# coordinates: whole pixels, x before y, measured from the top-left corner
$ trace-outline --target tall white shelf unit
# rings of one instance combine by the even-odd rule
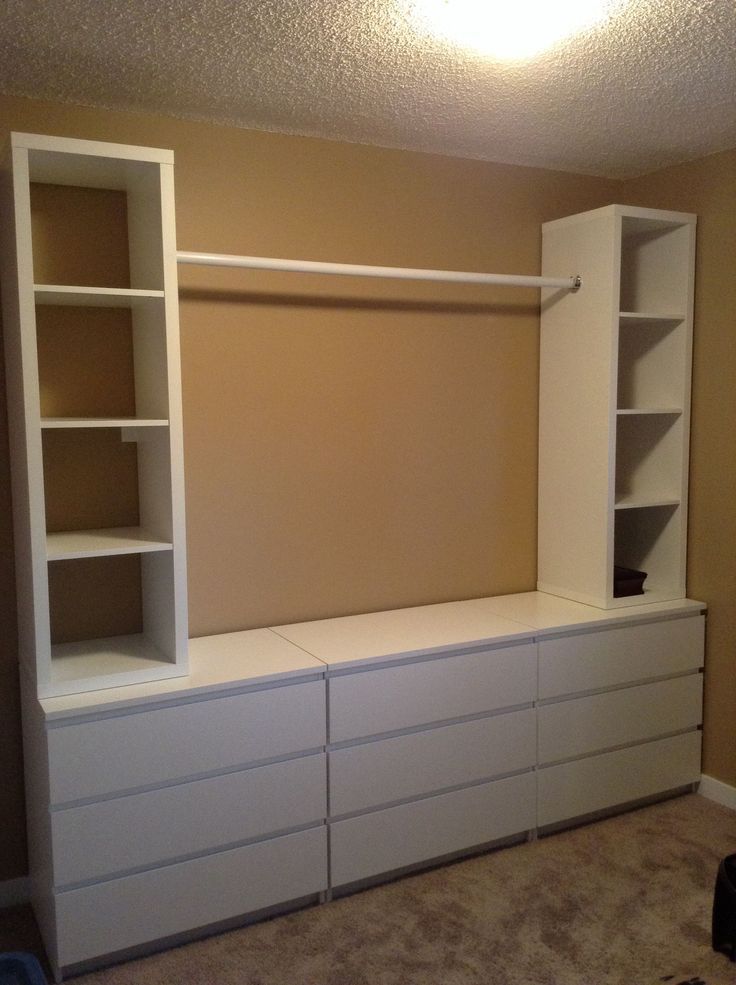
[[[13,487],[21,660],[40,698],[181,675],[187,673],[186,575],[184,537],[183,469],[177,285],[172,152],[141,147],[14,133],[2,179],[5,214],[3,253],[3,295]],[[41,306],[72,308],[74,321],[85,322],[99,308],[121,308],[129,310],[135,411],[134,416],[44,416],[42,395],[47,384],[39,370],[37,315]],[[36,261],[31,209],[33,184],[117,190],[126,194],[129,285],[39,284],[34,276]],[[98,435],[102,429],[119,433],[120,441],[135,442],[138,523],[111,527],[91,522],[91,528],[63,529],[49,523],[44,483],[45,445],[62,430],[73,443],[75,435]],[[98,639],[53,640],[53,605],[87,606],[87,600],[66,589],[56,603],[49,587],[54,566],[93,558],[108,559],[124,554],[140,558],[139,574],[134,560],[140,603],[140,631]],[[105,229],[89,228],[93,242],[104,242]],[[87,352],[75,350],[73,359],[91,359]],[[86,465],[91,474],[96,466],[93,454]]]
[[[543,272],[568,268],[581,274],[583,287],[579,294],[547,290],[542,293],[540,392],[538,590],[604,608],[685,598],[685,582],[692,328],[696,216],[688,214],[614,205],[543,225]],[[644,595],[614,596],[614,565],[646,572]]]

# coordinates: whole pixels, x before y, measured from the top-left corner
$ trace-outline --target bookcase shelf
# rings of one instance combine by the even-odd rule
[[[114,429],[123,428],[156,428],[167,427],[169,422],[165,419],[152,420],[133,417],[121,418],[104,417],[96,418],[50,417],[52,418],[41,418],[40,427],[47,429],[85,429],[89,428],[98,429],[110,428]]]
[[[620,311],[619,316],[622,326],[637,327],[641,328],[662,326],[667,327],[685,320],[686,316],[682,313],[675,314],[671,313],[638,312],[630,311]]]
[[[48,533],[46,538],[47,544],[47,560],[58,560],[160,551],[169,551],[173,549],[172,543],[158,540],[142,528],[127,527],[103,529]]]
[[[72,643],[56,644],[51,647],[51,682],[56,694],[68,694],[167,678],[171,677],[171,664],[164,653],[159,650],[151,640],[141,633],[109,638],[86,640]]]
[[[164,291],[147,291],[132,289],[114,288],[83,287],[67,285],[34,285],[34,296],[37,304],[46,305],[54,305],[134,308],[164,300]]]
[[[679,505],[679,499],[673,498],[652,497],[648,499],[644,497],[632,497],[621,497],[616,499],[615,506],[615,510],[639,509],[646,508],[675,506]]]
[[[621,416],[649,415],[672,416],[678,416],[683,413],[681,408],[652,407],[654,408],[617,408],[617,414]]]

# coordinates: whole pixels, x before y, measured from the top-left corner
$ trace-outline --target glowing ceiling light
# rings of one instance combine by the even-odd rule
[[[616,7],[620,7],[625,0],[417,0],[413,5],[414,16],[424,29],[449,41],[480,52],[500,60],[521,60],[530,58],[566,38],[590,28],[608,18]]]

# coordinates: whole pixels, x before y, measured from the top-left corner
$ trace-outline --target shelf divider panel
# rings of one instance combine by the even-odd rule
[[[126,428],[152,428],[167,427],[169,422],[164,419],[146,419],[129,417],[119,418],[80,418],[50,417],[41,419],[41,427],[47,429]]]
[[[159,290],[154,291],[122,288],[106,288],[64,285],[49,285],[35,284],[34,289],[35,303],[43,305],[89,306],[96,307],[135,307],[164,300],[164,292]]]
[[[155,538],[151,533],[141,528],[130,527],[93,530],[67,531],[47,534],[47,557],[48,561],[93,557],[166,551],[172,550],[172,544]]]

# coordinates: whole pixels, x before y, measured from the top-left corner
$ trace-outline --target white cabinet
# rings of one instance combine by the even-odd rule
[[[526,836],[533,832],[688,787],[699,779],[704,617],[701,604],[687,600],[605,610],[535,592],[208,637],[190,641],[190,676],[25,702],[30,844],[36,912],[53,967],[65,974],[236,919],[259,916],[261,911],[319,899],[415,867]]]
[[[219,696],[191,697],[151,709],[130,708],[123,714],[55,722],[48,728],[52,924],[46,940],[56,940],[56,952],[49,955],[54,966],[64,968],[265,908],[320,894],[327,889],[325,710],[324,679],[315,679]]]
[[[339,889],[401,869],[508,838],[525,836],[535,823],[536,716],[533,707],[536,694],[537,652],[532,630],[467,601],[279,627],[278,634],[309,651],[327,664],[329,719],[329,815],[331,888]]]
[[[684,598],[695,231],[696,219],[693,215],[619,206],[611,206],[543,225],[543,272],[566,268],[580,273],[584,288],[577,294],[543,291],[541,331],[538,590],[606,608],[658,600]],[[614,567],[645,572],[644,597],[616,593]]]
[[[277,627],[278,636],[308,650],[326,664],[329,701],[329,810],[331,887],[341,891],[392,872],[600,812],[690,787],[699,778],[704,638],[703,605],[689,600],[667,601],[609,610],[538,592]]]
[[[696,615],[539,639],[538,771],[538,807],[537,824],[540,828],[696,783],[700,779],[703,643],[704,617]]]
[[[3,176],[4,231],[2,276],[12,465],[21,660],[42,697],[186,674],[187,633],[177,287],[172,155],[171,151],[13,133],[9,166]]]
[[[529,831],[534,825],[534,778],[536,722],[532,706],[536,688],[536,646],[522,641],[515,646],[489,647],[470,653],[450,654],[387,667],[377,666],[358,672],[336,672],[328,681],[330,717],[329,776],[331,885],[336,888],[390,871]]]
[[[29,773],[29,844],[34,883],[34,904],[52,967],[64,975],[80,964],[102,961],[133,948],[297,901],[316,901],[328,888],[327,842],[326,705],[324,666],[266,629],[192,640],[192,676],[75,695],[26,700],[26,751]]]
[[[55,967],[64,968],[262,909],[322,893],[327,889],[326,778],[325,755],[323,751],[267,765],[244,764],[242,770],[168,783],[134,793],[111,791],[101,800],[51,810],[52,905],[54,937],[57,951],[48,955]],[[218,700],[202,701],[212,732],[218,729]],[[276,715],[270,720],[273,735],[289,720]],[[316,704],[313,712],[316,723],[325,709]],[[123,744],[118,751],[122,757],[130,751]],[[64,729],[85,728],[71,724]]]

